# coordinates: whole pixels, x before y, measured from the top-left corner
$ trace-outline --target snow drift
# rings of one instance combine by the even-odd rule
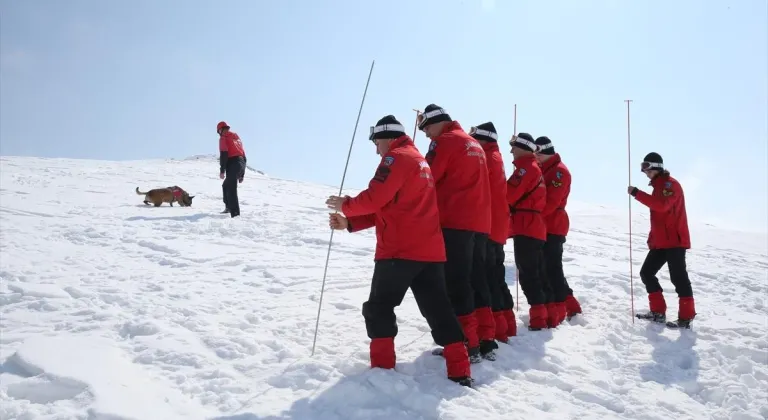
[[[334,188],[277,179],[252,171],[240,186],[243,214],[238,220],[218,213],[223,207],[215,158],[121,162],[5,157],[0,161],[0,419],[462,419],[765,419],[768,415],[767,236],[734,232],[693,224],[689,268],[699,313],[692,331],[675,331],[631,319],[625,213],[579,203],[569,205],[573,229],[566,244],[566,273],[586,313],[550,332],[529,332],[522,327],[509,345],[500,344],[499,360],[472,366],[478,389],[462,388],[445,380],[443,360],[428,353],[434,345],[410,293],[398,311],[397,371],[368,370],[367,340],[360,308],[367,296],[373,261],[374,231],[335,234],[316,355],[309,357],[329,230],[324,200]],[[192,208],[145,206],[133,189],[179,185],[197,197]],[[643,260],[648,220],[642,209],[633,228],[635,274]],[[674,292],[664,269],[661,275],[672,314],[676,311]],[[636,309],[646,307],[643,285],[635,277]],[[512,254],[507,246],[508,281],[515,290]],[[520,303],[519,324],[526,321],[527,305]]]

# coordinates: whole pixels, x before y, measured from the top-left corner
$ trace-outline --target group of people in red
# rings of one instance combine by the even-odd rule
[[[354,197],[331,196],[326,200],[327,207],[340,213],[331,213],[330,228],[352,232],[375,227],[377,240],[370,294],[362,309],[370,345],[371,367],[393,369],[396,363],[395,340],[398,329],[394,311],[410,288],[439,348],[432,352],[445,358],[448,379],[465,386],[472,386],[470,364],[495,359],[498,344],[518,334],[511,293],[507,285],[504,247],[508,238],[512,238],[519,283],[530,307],[528,329],[534,331],[557,327],[564,320],[583,312],[565,277],[562,263],[563,245],[569,230],[569,220],[566,208],[571,186],[571,175],[548,137],[533,138],[529,133],[518,133],[509,141],[515,171],[507,178],[495,128],[491,121],[472,127],[468,133],[441,107],[431,103],[417,117],[418,127],[431,141],[427,155],[421,154],[401,123],[392,115],[385,116],[371,128],[369,138],[382,158],[367,188]],[[650,279],[672,255],[661,254],[648,267],[643,278],[649,292],[661,294],[661,287]],[[628,191],[640,201],[661,209],[661,204],[637,191]],[[657,302],[648,318],[660,318],[666,308]]]

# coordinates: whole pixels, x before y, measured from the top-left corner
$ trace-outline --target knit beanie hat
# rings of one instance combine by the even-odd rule
[[[421,116],[424,118],[418,123],[418,127],[421,131],[427,126],[440,122],[448,122],[452,121],[450,115],[441,107],[437,105],[433,104],[428,104]]]
[[[652,152],[647,154],[644,159],[641,165],[641,171],[652,170],[656,170],[663,171],[665,170],[662,157],[658,153]]]
[[[523,133],[519,133],[510,140],[510,146],[515,147],[532,152],[537,152],[538,148],[532,136],[528,133],[521,132]]]
[[[541,136],[536,139],[535,142],[536,145],[540,147],[538,153],[546,155],[554,155],[555,151],[554,147],[550,139],[546,136]]]
[[[405,133],[405,127],[392,115],[387,115],[378,121],[375,126],[370,127],[370,131],[369,140],[386,139],[394,139],[406,134]]]
[[[495,127],[492,122],[487,122],[477,126],[473,126],[470,130],[469,135],[477,140],[482,140],[490,142],[497,142],[498,136]]]

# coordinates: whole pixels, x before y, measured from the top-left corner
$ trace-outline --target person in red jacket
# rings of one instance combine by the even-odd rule
[[[496,330],[495,339],[502,342],[507,342],[509,337],[516,336],[516,320],[513,310],[514,302],[506,281],[504,261],[505,257],[504,246],[506,242],[509,228],[510,216],[509,207],[506,200],[507,188],[507,179],[504,166],[504,162],[497,143],[498,135],[493,122],[487,122],[471,128],[469,134],[479,142],[485,151],[488,170],[491,195],[491,231],[486,249],[486,273],[492,300],[492,306]]]
[[[579,302],[573,295],[573,291],[570,287],[564,274],[562,258],[563,254],[563,245],[566,241],[570,223],[566,207],[571,188],[571,176],[570,172],[555,149],[550,139],[545,136],[537,137],[535,142],[539,148],[537,159],[541,167],[547,193],[545,208],[541,211],[547,227],[547,238],[544,247],[544,261],[545,271],[552,290],[553,302],[548,305],[549,327],[556,327],[564,320],[582,312]]]
[[[547,228],[541,213],[546,205],[546,188],[543,181],[542,172],[535,155],[537,147],[532,136],[527,133],[520,133],[510,141],[514,158],[513,163],[516,169],[507,181],[507,202],[510,208],[511,217],[510,226],[510,235],[513,239],[515,262],[521,287],[529,305],[529,330],[537,331],[548,327],[548,316],[547,305],[551,300],[551,292],[547,279],[540,272],[543,256],[543,248],[547,235]]]
[[[382,158],[368,188],[354,197],[330,196],[326,202],[329,208],[343,212],[346,217],[336,214],[330,214],[330,226],[334,229],[355,232],[375,226],[377,240],[374,260],[375,264],[369,299],[363,305],[362,310],[370,343],[371,367],[394,369],[396,358],[394,340],[398,330],[394,308],[400,305],[410,287],[421,313],[431,327],[433,340],[443,347],[448,377],[461,385],[471,386],[470,364],[461,326],[452,309],[445,283],[444,264],[446,257],[435,190],[435,183],[429,166],[399,121],[391,114],[381,119],[371,129],[370,139],[376,146],[377,152]]]
[[[431,103],[417,118],[418,126],[431,141],[426,158],[435,180],[437,199],[447,256],[446,269],[446,282],[455,312],[464,329],[468,344],[471,363],[478,363],[483,357],[493,361],[498,346],[494,339],[495,328],[490,295],[485,273],[486,244],[491,230],[490,192],[485,153],[479,143],[465,132],[457,121],[453,120],[443,108]]]
[[[649,251],[640,271],[640,276],[648,293],[650,312],[637,314],[638,318],[662,323],[666,321],[666,305],[662,288],[656,274],[667,263],[671,281],[675,287],[679,300],[678,320],[674,322],[666,322],[668,326],[675,328],[689,328],[696,314],[692,288],[686,265],[686,252],[691,247],[684,193],[680,183],[665,169],[662,157],[657,153],[648,153],[641,165],[641,170],[650,180],[649,185],[654,188],[650,195],[633,186],[628,186],[628,193],[641,203],[650,209],[650,219],[651,227],[647,242]]]
[[[223,213],[229,213],[232,218],[236,217],[240,215],[240,208],[237,188],[239,183],[242,183],[244,177],[246,166],[246,157],[243,145],[238,135],[230,129],[226,122],[222,121],[217,124],[217,132],[220,136],[219,141],[220,159],[220,179],[224,180],[222,185],[223,199],[225,206]]]

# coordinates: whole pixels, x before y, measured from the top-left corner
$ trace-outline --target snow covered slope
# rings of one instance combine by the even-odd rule
[[[316,355],[309,357],[329,232],[324,201],[334,188],[271,178],[249,170],[241,187],[242,217],[234,220],[218,213],[223,206],[215,161],[206,159],[117,162],[3,157],[0,163],[0,283],[0,419],[303,419],[676,419],[765,419],[768,415],[768,253],[766,236],[732,232],[694,225],[689,265],[699,314],[692,331],[673,331],[631,319],[626,219],[624,212],[574,203],[570,211],[573,229],[566,246],[567,273],[586,313],[553,331],[532,333],[522,328],[528,307],[520,303],[519,336],[500,348],[499,360],[472,366],[478,390],[464,389],[445,380],[443,360],[428,353],[434,345],[410,293],[399,310],[398,371],[368,370],[367,342],[360,306],[367,297],[373,257],[374,231],[335,234]],[[177,184],[196,196],[192,208],[145,206],[134,191]],[[633,233],[635,276],[644,258],[647,212],[635,206],[637,218]],[[665,268],[661,275],[673,317],[677,304]],[[644,288],[635,278],[636,310],[646,308]],[[508,268],[508,280],[514,291],[514,269]],[[514,267],[508,247],[508,267]]]

